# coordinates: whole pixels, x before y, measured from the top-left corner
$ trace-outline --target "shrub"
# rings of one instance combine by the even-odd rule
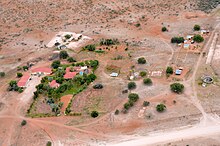
[[[148,74],[144,71],[141,71],[140,74],[141,77],[143,77],[147,75]]]
[[[23,66],[23,70],[25,71],[28,70],[28,66]]]
[[[173,74],[173,68],[171,67],[167,67],[166,72],[167,76],[169,74]]]
[[[139,58],[138,59],[138,64],[145,64],[146,63],[146,59],[143,57]]]
[[[119,43],[118,39],[102,39],[101,38],[100,45],[107,45],[107,46],[119,44]]]
[[[18,90],[19,93],[22,93],[24,91],[22,90],[24,89],[20,88]]]
[[[71,37],[71,35],[70,34],[66,34],[64,37],[66,38],[64,39],[70,39]]]
[[[92,87],[95,89],[102,89],[103,87],[103,85],[101,84],[97,84]]]
[[[129,101],[135,102],[139,99],[139,95],[135,93],[130,93],[128,97],[129,99]]]
[[[51,65],[52,68],[57,69],[60,65],[61,64],[59,60],[57,60],[53,61],[53,63]]]
[[[204,39],[201,35],[197,34],[199,35],[195,35],[193,38],[194,41],[198,43],[205,41],[204,40]]]
[[[46,145],[47,146],[52,146],[52,142],[50,141],[48,141]]]
[[[182,37],[174,37],[172,38],[171,39],[171,43],[179,43],[177,44],[181,43],[184,43],[184,38]]]
[[[95,118],[98,117],[99,113],[96,111],[92,111],[91,113],[91,117]]]
[[[70,56],[68,55],[67,51],[63,51],[65,50],[59,52],[61,53],[59,55],[60,59],[65,59]]]
[[[17,75],[18,78],[22,77],[24,75],[22,73],[18,72]]]
[[[84,49],[90,51],[95,51],[96,50],[96,46],[94,44],[92,45],[88,45],[83,48]]]
[[[171,90],[176,93],[178,93],[178,94],[183,92],[184,88],[184,85],[179,83],[174,83],[170,85]]]
[[[97,78],[95,74],[89,74],[87,77],[87,82],[92,82]]]
[[[0,77],[4,77],[5,76],[5,72],[0,72]]]
[[[72,57],[68,57],[67,61],[71,63],[74,62],[76,62],[76,60]]]
[[[119,114],[119,110],[117,109],[116,108],[115,115],[118,115]]]
[[[194,25],[194,31],[199,31],[200,30],[200,26],[198,25]]]
[[[163,112],[166,108],[167,107],[163,104],[159,104],[156,106],[156,110],[159,112]]]
[[[147,85],[152,85],[152,80],[149,78],[145,78],[143,81],[144,84]]]
[[[162,33],[163,32],[167,31],[167,28],[166,27],[162,27],[161,31],[162,29]]]
[[[130,107],[130,103],[128,102],[124,104],[124,109],[128,110]]]
[[[21,125],[21,126],[25,126],[27,124],[26,120],[22,120]]]
[[[131,90],[136,88],[136,83],[134,82],[129,82],[128,85],[128,89]]]
[[[143,105],[144,107],[148,106],[150,103],[151,102],[145,101],[144,100]]]
[[[140,27],[141,25],[142,24],[139,23],[135,24],[136,27]]]

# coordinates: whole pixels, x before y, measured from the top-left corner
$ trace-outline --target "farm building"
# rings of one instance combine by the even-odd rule
[[[52,88],[57,88],[61,85],[55,81],[57,80],[55,80],[51,81],[52,82],[48,85]]]
[[[119,74],[114,72],[109,75],[112,77],[117,77],[118,75]]]
[[[20,87],[24,87],[22,88],[26,87],[26,86],[28,82],[31,78],[29,75],[23,75],[17,84],[19,88]]]
[[[181,75],[182,71],[181,69],[177,69],[175,72],[176,75]]]
[[[36,68],[32,70],[32,74],[34,75],[41,74],[48,75],[52,74],[52,72],[51,68],[43,67],[38,67],[40,68]]]
[[[79,72],[67,72],[64,76],[65,79],[71,79],[75,77],[78,73]]]

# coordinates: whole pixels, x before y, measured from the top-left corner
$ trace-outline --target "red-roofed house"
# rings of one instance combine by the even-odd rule
[[[22,88],[26,87],[26,86],[28,82],[31,78],[29,75],[23,75],[17,84],[19,88],[20,87],[24,87]]]
[[[65,79],[71,79],[75,77],[78,73],[79,72],[67,72],[64,76]]]
[[[43,67],[38,67],[40,68],[36,68],[32,70],[32,74],[43,74],[48,75],[52,74],[52,72],[51,68]]]
[[[53,80],[49,85],[51,88],[57,88],[61,85],[55,81],[57,80]]]

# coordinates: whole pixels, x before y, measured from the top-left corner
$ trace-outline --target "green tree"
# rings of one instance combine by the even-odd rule
[[[67,51],[63,51],[65,50],[59,52],[61,53],[59,55],[60,59],[65,59],[70,56],[68,55]]]
[[[139,95],[135,93],[130,93],[128,97],[129,98],[129,102],[130,101],[136,102],[139,98]]]
[[[146,101],[144,101],[143,104],[144,107],[149,106],[150,102]]]
[[[131,90],[136,88],[136,83],[134,82],[129,82],[128,85],[128,89]]]
[[[129,102],[128,102],[124,104],[124,109],[128,110],[130,107],[131,107]]]
[[[174,37],[172,38],[171,39],[171,43],[179,43],[177,44],[181,43],[184,43],[184,38],[182,37]]]
[[[117,109],[116,108],[115,115],[118,115],[119,114],[119,110]]]
[[[46,145],[47,146],[52,146],[52,142],[50,141],[48,141]]]
[[[162,29],[162,33],[163,32],[167,31],[167,28],[166,27],[162,27],[161,31]]]
[[[0,72],[0,77],[4,77],[5,76],[5,72]]]
[[[145,78],[143,81],[144,84],[147,85],[152,85],[152,80],[149,78]]]
[[[141,71],[140,74],[141,77],[143,77],[147,75],[147,72],[145,71]]]
[[[198,34],[194,36],[193,39],[195,42],[200,43],[204,41],[204,38],[200,35]]]
[[[24,75],[22,73],[18,72],[17,75],[18,78],[22,77]]]
[[[74,62],[76,62],[76,60],[72,57],[68,57],[67,61],[71,63]]]
[[[165,105],[161,103],[162,104],[158,104],[156,107],[156,110],[159,112],[163,112],[166,108],[166,106]]]
[[[146,59],[143,57],[139,58],[138,59],[138,64],[145,64],[146,63]]]
[[[57,69],[61,64],[59,60],[57,60],[53,61],[53,63],[51,65],[52,68]]]
[[[93,43],[92,45],[88,45],[83,48],[85,50],[91,51],[95,51],[96,49],[96,47]]]
[[[91,113],[91,117],[95,118],[99,116],[99,113],[96,111],[92,111]]]
[[[66,38],[64,39],[70,39],[71,37],[71,35],[70,34],[66,34],[64,37]]]
[[[22,120],[21,125],[21,126],[25,126],[27,123],[27,121],[26,120]]]
[[[173,74],[173,68],[169,66],[168,66],[166,70],[166,74],[168,75]]]
[[[23,66],[23,70],[25,71],[28,70],[28,66]]]
[[[194,31],[199,31],[201,29],[199,25],[195,24],[197,25],[194,25]]]
[[[170,85],[171,91],[172,91],[179,94],[180,93],[182,93],[184,89],[184,85],[179,83],[174,83]]]

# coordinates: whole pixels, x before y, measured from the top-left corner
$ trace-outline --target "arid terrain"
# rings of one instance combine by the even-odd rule
[[[0,7],[0,146],[98,146],[143,146],[147,145],[170,146],[220,146],[220,67],[220,15],[219,0],[119,0],[52,0],[0,0]],[[174,83],[184,84],[184,90],[180,93],[172,91],[170,86]],[[65,45],[56,44],[52,47],[48,45],[51,40],[60,37]],[[176,43],[171,43],[172,37],[184,37],[184,42]],[[129,94],[138,94],[138,100],[133,101],[131,106]],[[25,76],[30,77],[25,86],[18,84]],[[205,39],[200,42],[194,42],[195,35],[200,35]],[[156,107],[160,104],[165,105],[165,111],[159,111]],[[212,82],[206,84],[203,77],[211,77]],[[68,58],[61,57],[62,50],[68,53]],[[136,87],[129,89],[128,83],[135,82]],[[167,66],[174,69],[171,74],[167,74]],[[153,82],[147,85],[143,82],[147,78]],[[145,63],[139,63],[139,58],[145,58]],[[176,75],[175,70],[182,70],[181,75]],[[186,37],[193,34],[193,42]],[[195,25],[200,25],[199,31],[195,31]],[[57,60],[60,64],[56,67],[52,66]],[[61,36],[65,33],[72,32],[70,36]],[[72,38],[73,34],[78,36],[69,42],[68,39]],[[15,82],[17,89],[11,84],[11,80]],[[112,41],[110,44],[105,44],[106,39]],[[98,112],[97,116],[92,116],[93,111]],[[114,78],[111,73],[118,73]],[[99,89],[94,86],[102,84]],[[125,104],[130,104],[127,110]],[[168,30],[162,31],[163,26]],[[44,72],[43,76],[38,72]],[[146,73],[142,77],[141,72]],[[68,49],[68,45],[73,47]],[[92,47],[96,48],[91,51]]]

